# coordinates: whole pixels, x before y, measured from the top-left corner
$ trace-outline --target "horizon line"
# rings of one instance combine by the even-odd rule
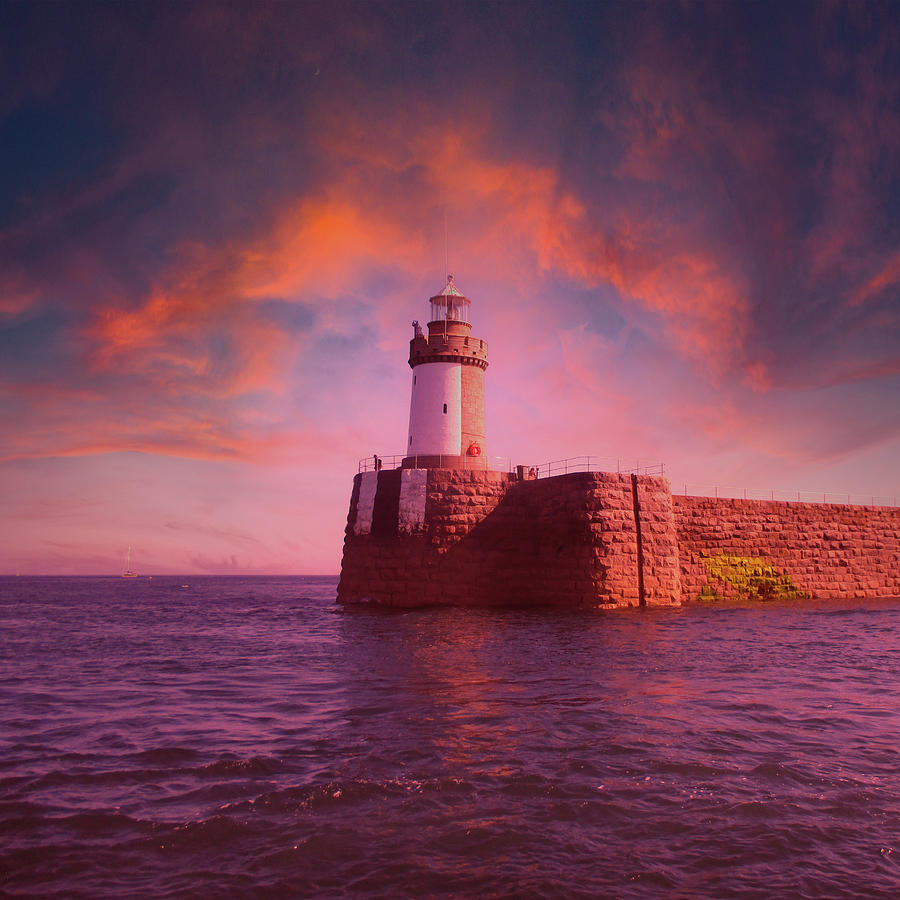
[[[276,572],[270,573],[197,573],[161,572],[134,575],[135,579],[144,579],[160,577],[181,577],[185,578],[210,577],[231,577],[240,578],[259,577],[270,578],[274,577],[285,578],[338,578],[340,573],[293,574]],[[14,573],[0,573],[0,578],[35,577],[58,578],[126,578],[120,573],[40,573],[28,572]]]

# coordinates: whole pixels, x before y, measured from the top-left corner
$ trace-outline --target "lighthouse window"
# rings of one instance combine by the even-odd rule
[[[448,407],[446,403],[444,403],[443,406],[443,413],[446,414],[447,414],[448,410]]]
[[[465,337],[464,342],[465,346],[468,346],[469,344],[469,338],[467,337]]]
[[[409,443],[411,447],[412,441],[412,435],[410,435],[409,439]]]
[[[414,386],[416,383],[416,377],[414,374]]]

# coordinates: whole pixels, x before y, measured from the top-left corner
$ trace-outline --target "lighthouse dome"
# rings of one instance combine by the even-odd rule
[[[469,322],[469,309],[470,301],[456,286],[453,279],[453,275],[449,275],[447,283],[441,292],[430,298],[431,312],[431,321]]]

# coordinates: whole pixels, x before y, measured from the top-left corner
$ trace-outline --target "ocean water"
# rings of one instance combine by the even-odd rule
[[[425,610],[402,612],[335,607],[335,578],[22,578],[0,579],[0,895],[44,897],[900,897],[900,601],[597,613],[521,610]]]

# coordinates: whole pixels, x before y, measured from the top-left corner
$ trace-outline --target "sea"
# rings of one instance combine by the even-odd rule
[[[545,898],[819,898],[900,897],[900,600],[585,612],[538,609],[428,609],[401,611],[336,606],[336,577],[181,577],[128,578],[0,578],[0,896],[52,898],[383,897]]]

